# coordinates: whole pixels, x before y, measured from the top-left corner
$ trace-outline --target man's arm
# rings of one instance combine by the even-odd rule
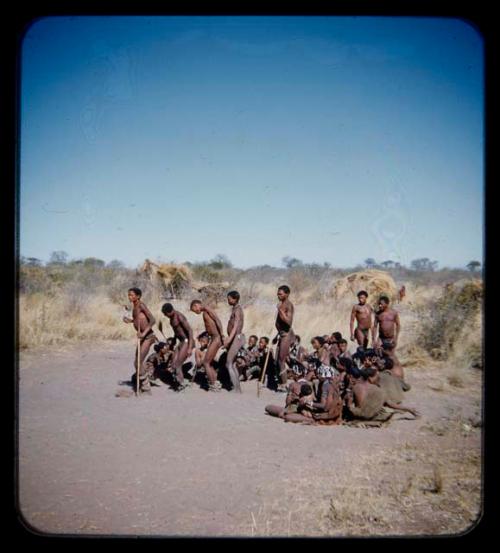
[[[385,401],[385,405],[393,409],[406,412],[410,412],[412,414],[416,417],[420,417],[420,413],[415,409],[396,404],[389,401]]]
[[[379,323],[377,314],[376,313],[373,320],[372,331],[372,344],[375,345],[376,343],[376,334],[378,326]]]
[[[179,321],[184,330],[188,337],[188,348],[190,354],[195,345],[194,340],[193,331],[185,316],[181,313],[179,313]]]
[[[227,346],[232,342],[236,335],[237,331],[238,328],[242,319],[242,312],[241,307],[240,309],[236,309],[235,313],[235,317],[232,331],[231,332],[224,342],[224,346],[226,347]]]
[[[223,328],[220,320],[215,311],[210,308],[205,306],[205,310],[206,312],[215,323],[218,331],[221,337],[221,339],[224,335]]]
[[[353,341],[354,341],[354,324],[356,316],[356,306],[354,305],[351,312],[350,323],[350,340]]]
[[[278,315],[282,321],[291,326],[293,319],[293,312],[291,308],[288,304],[282,304],[278,309]]]
[[[151,330],[156,321],[154,316],[153,315],[144,303],[141,302],[140,307],[142,311],[146,316],[148,320],[148,323],[146,327],[142,333],[139,333],[139,337],[142,338]]]
[[[394,347],[396,346],[398,342],[401,325],[400,324],[400,320],[399,313],[396,312],[395,319],[396,332],[395,334]]]

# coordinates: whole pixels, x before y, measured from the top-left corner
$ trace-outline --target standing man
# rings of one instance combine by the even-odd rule
[[[147,369],[144,362],[152,345],[156,342],[156,337],[152,329],[155,322],[155,318],[145,304],[141,301],[142,293],[141,289],[135,287],[128,289],[128,298],[133,307],[132,312],[132,318],[124,316],[122,320],[126,323],[133,323],[134,327],[137,332],[137,337],[139,340],[140,355],[139,378],[139,387],[140,391],[149,395],[151,394],[151,388]],[[134,362],[134,366],[137,374],[137,364],[138,352],[136,347]]]
[[[238,291],[232,291],[227,294],[227,300],[232,309],[227,328],[228,335],[223,342],[223,347],[227,350],[226,365],[231,381],[233,391],[237,391],[241,393],[241,388],[238,369],[234,365],[234,361],[238,352],[245,344],[245,337],[243,333],[244,316],[242,307],[239,305],[240,295]]]
[[[190,307],[191,311],[197,314],[202,314],[206,331],[210,337],[210,342],[205,354],[203,361],[203,365],[209,382],[209,391],[220,391],[222,386],[217,380],[217,374],[213,365],[213,361],[217,353],[223,344],[224,336],[221,322],[214,310],[205,305],[199,300],[192,300]]]
[[[191,356],[194,346],[193,331],[186,318],[183,314],[175,310],[172,304],[166,302],[161,309],[163,314],[169,318],[171,326],[174,332],[174,335],[177,340],[177,345],[173,354],[171,368],[172,372],[175,372],[178,385],[177,391],[183,391],[187,386],[184,382],[184,377],[182,367],[186,361]]]
[[[273,341],[273,343],[278,342],[277,353],[277,367],[280,375],[278,375],[280,383],[277,391],[282,392],[287,392],[287,374],[286,359],[289,354],[290,348],[295,341],[295,336],[292,327],[294,311],[294,307],[289,299],[290,289],[286,284],[278,288],[277,296],[280,302],[277,307],[278,311],[275,325],[279,335]]]
[[[358,300],[358,304],[355,304],[352,309],[350,323],[350,327],[351,341],[357,340],[358,346],[362,346],[365,350],[368,346],[369,338],[369,332],[372,327],[373,322],[372,321],[373,309],[367,302],[368,295],[366,291],[363,290],[357,293]],[[354,332],[354,321],[357,320],[357,326]]]
[[[390,299],[386,296],[381,296],[379,300],[379,310],[376,312],[374,324],[372,330],[372,340],[375,347],[391,345],[393,350],[396,348],[400,331],[400,324],[399,313],[393,309],[389,307]],[[379,337],[377,340],[376,338],[377,327],[379,330]]]

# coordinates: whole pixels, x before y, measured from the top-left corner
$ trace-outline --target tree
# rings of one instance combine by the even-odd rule
[[[231,268],[232,264],[230,260],[225,255],[221,254],[217,254],[208,264],[209,267],[216,270],[221,270],[225,268]]]
[[[419,259],[412,260],[410,265],[413,270],[418,271],[433,271],[437,268],[438,262],[436,261],[432,261],[428,258],[417,258]]]
[[[94,268],[100,268],[104,267],[105,263],[103,260],[93,257],[88,257],[83,260],[83,264],[85,267]]]
[[[124,264],[122,261],[114,259],[115,260],[111,260],[107,265],[108,268],[113,269],[122,269],[124,268]]]
[[[475,260],[471,261],[465,266],[469,269],[469,271],[473,273],[477,269],[481,266],[481,263]]]
[[[22,259],[22,263],[24,262],[29,266],[34,266],[39,267],[42,265],[42,261],[40,259],[32,257],[27,257],[29,258],[24,258]]]
[[[364,262],[367,268],[373,268],[376,264],[376,260],[372,258],[368,258],[364,260]]]
[[[386,268],[390,268],[388,267],[394,266],[394,262],[391,260],[386,260],[380,264]]]
[[[285,267],[290,269],[291,268],[299,267],[303,265],[303,262],[295,257],[286,256],[282,258],[282,262]]]
[[[49,263],[52,264],[66,264],[68,259],[68,253],[64,251],[60,250],[59,251],[55,251],[51,253]]]

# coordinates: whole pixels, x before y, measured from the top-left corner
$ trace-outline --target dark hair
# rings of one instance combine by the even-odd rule
[[[235,291],[230,291],[227,295],[227,296],[232,298],[238,300],[240,299],[240,295],[239,292]]]
[[[347,344],[347,340],[346,340],[343,338],[337,342],[340,344]]]
[[[206,331],[204,331],[198,335],[197,338],[199,340],[205,338],[209,338],[210,336],[208,332]]]
[[[377,355],[375,349],[371,348],[367,348],[364,352],[364,356],[367,357],[376,357]]]
[[[325,342],[325,339],[321,336],[316,336],[311,339],[319,342],[321,346],[323,346]]]
[[[310,384],[305,383],[301,385],[300,394],[302,396],[306,396],[311,394],[313,390]]]
[[[279,287],[278,290],[279,291],[281,290],[287,294],[290,294],[290,289],[287,285],[283,285]]]
[[[157,352],[157,353],[167,345],[165,342],[160,342],[156,344],[155,343],[154,348],[155,352]]]
[[[142,292],[140,288],[136,287],[131,287],[133,288],[129,288],[128,292],[134,292],[136,296],[140,297],[142,296]]]
[[[161,310],[163,314],[165,314],[170,313],[174,311],[174,309],[173,305],[169,303],[166,303],[162,306]]]
[[[362,369],[362,372],[364,372],[366,376],[365,378],[367,378],[376,375],[377,371],[375,368],[373,368],[369,367],[371,368],[366,368]]]
[[[338,360],[338,364],[342,365],[348,373],[351,369],[353,365],[353,361],[348,357],[340,357]]]
[[[367,296],[365,297],[368,297],[368,293],[364,290],[362,290],[358,292],[357,295],[358,299],[361,295]]]
[[[265,341],[267,345],[268,343],[269,345],[269,338],[266,336],[262,336],[264,337],[259,338]]]
[[[394,366],[394,361],[389,357],[385,357],[384,360],[384,368],[389,370],[393,368]]]
[[[385,350],[390,350],[394,349],[394,346],[392,341],[388,340],[383,340],[382,343],[382,349]]]
[[[333,332],[332,335],[336,340],[338,343],[341,339],[342,341],[342,334],[339,332]]]
[[[389,298],[387,296],[383,295],[379,297],[379,302],[383,302],[387,304],[391,303],[390,302]]]
[[[196,299],[192,301],[190,305],[190,309],[192,309],[192,307],[196,304],[200,304],[201,306],[202,302],[203,301]]]
[[[177,338],[175,336],[167,338],[167,342],[166,343],[171,345],[174,346],[175,346],[176,342],[177,342]]]
[[[362,370],[355,366],[352,366],[349,371],[348,371],[351,376],[357,379],[361,377],[363,375]]]
[[[301,342],[301,338],[300,336],[296,334],[295,337],[295,338],[299,343]]]
[[[258,338],[259,339],[257,335],[250,335],[249,338],[255,338],[258,342]]]

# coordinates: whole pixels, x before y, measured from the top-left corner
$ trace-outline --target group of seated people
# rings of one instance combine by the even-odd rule
[[[288,422],[295,422],[307,424],[340,424],[352,421],[371,421],[376,425],[388,421],[395,412],[408,412],[415,416],[420,416],[416,410],[402,405],[403,394],[410,389],[410,385],[405,382],[403,368],[394,352],[392,343],[384,341],[379,347],[373,348],[358,347],[352,355],[349,351],[347,342],[338,331],[329,335],[317,336],[312,339],[310,352],[302,344],[298,335],[291,347],[287,360],[289,383],[284,406],[268,405],[264,408],[267,414],[281,418]],[[242,380],[263,379],[270,390],[279,391],[279,374],[268,337],[251,335],[246,346],[239,349],[235,362]],[[157,343],[154,347],[155,351],[146,361],[152,385],[170,379],[170,384],[176,389],[175,372],[169,370],[176,339],[169,338],[164,342]],[[190,361],[182,369],[193,380],[203,373],[203,358],[210,340],[208,333],[203,331],[197,338],[197,346]],[[224,377],[224,352],[215,364],[219,380],[230,384],[229,379]]]

